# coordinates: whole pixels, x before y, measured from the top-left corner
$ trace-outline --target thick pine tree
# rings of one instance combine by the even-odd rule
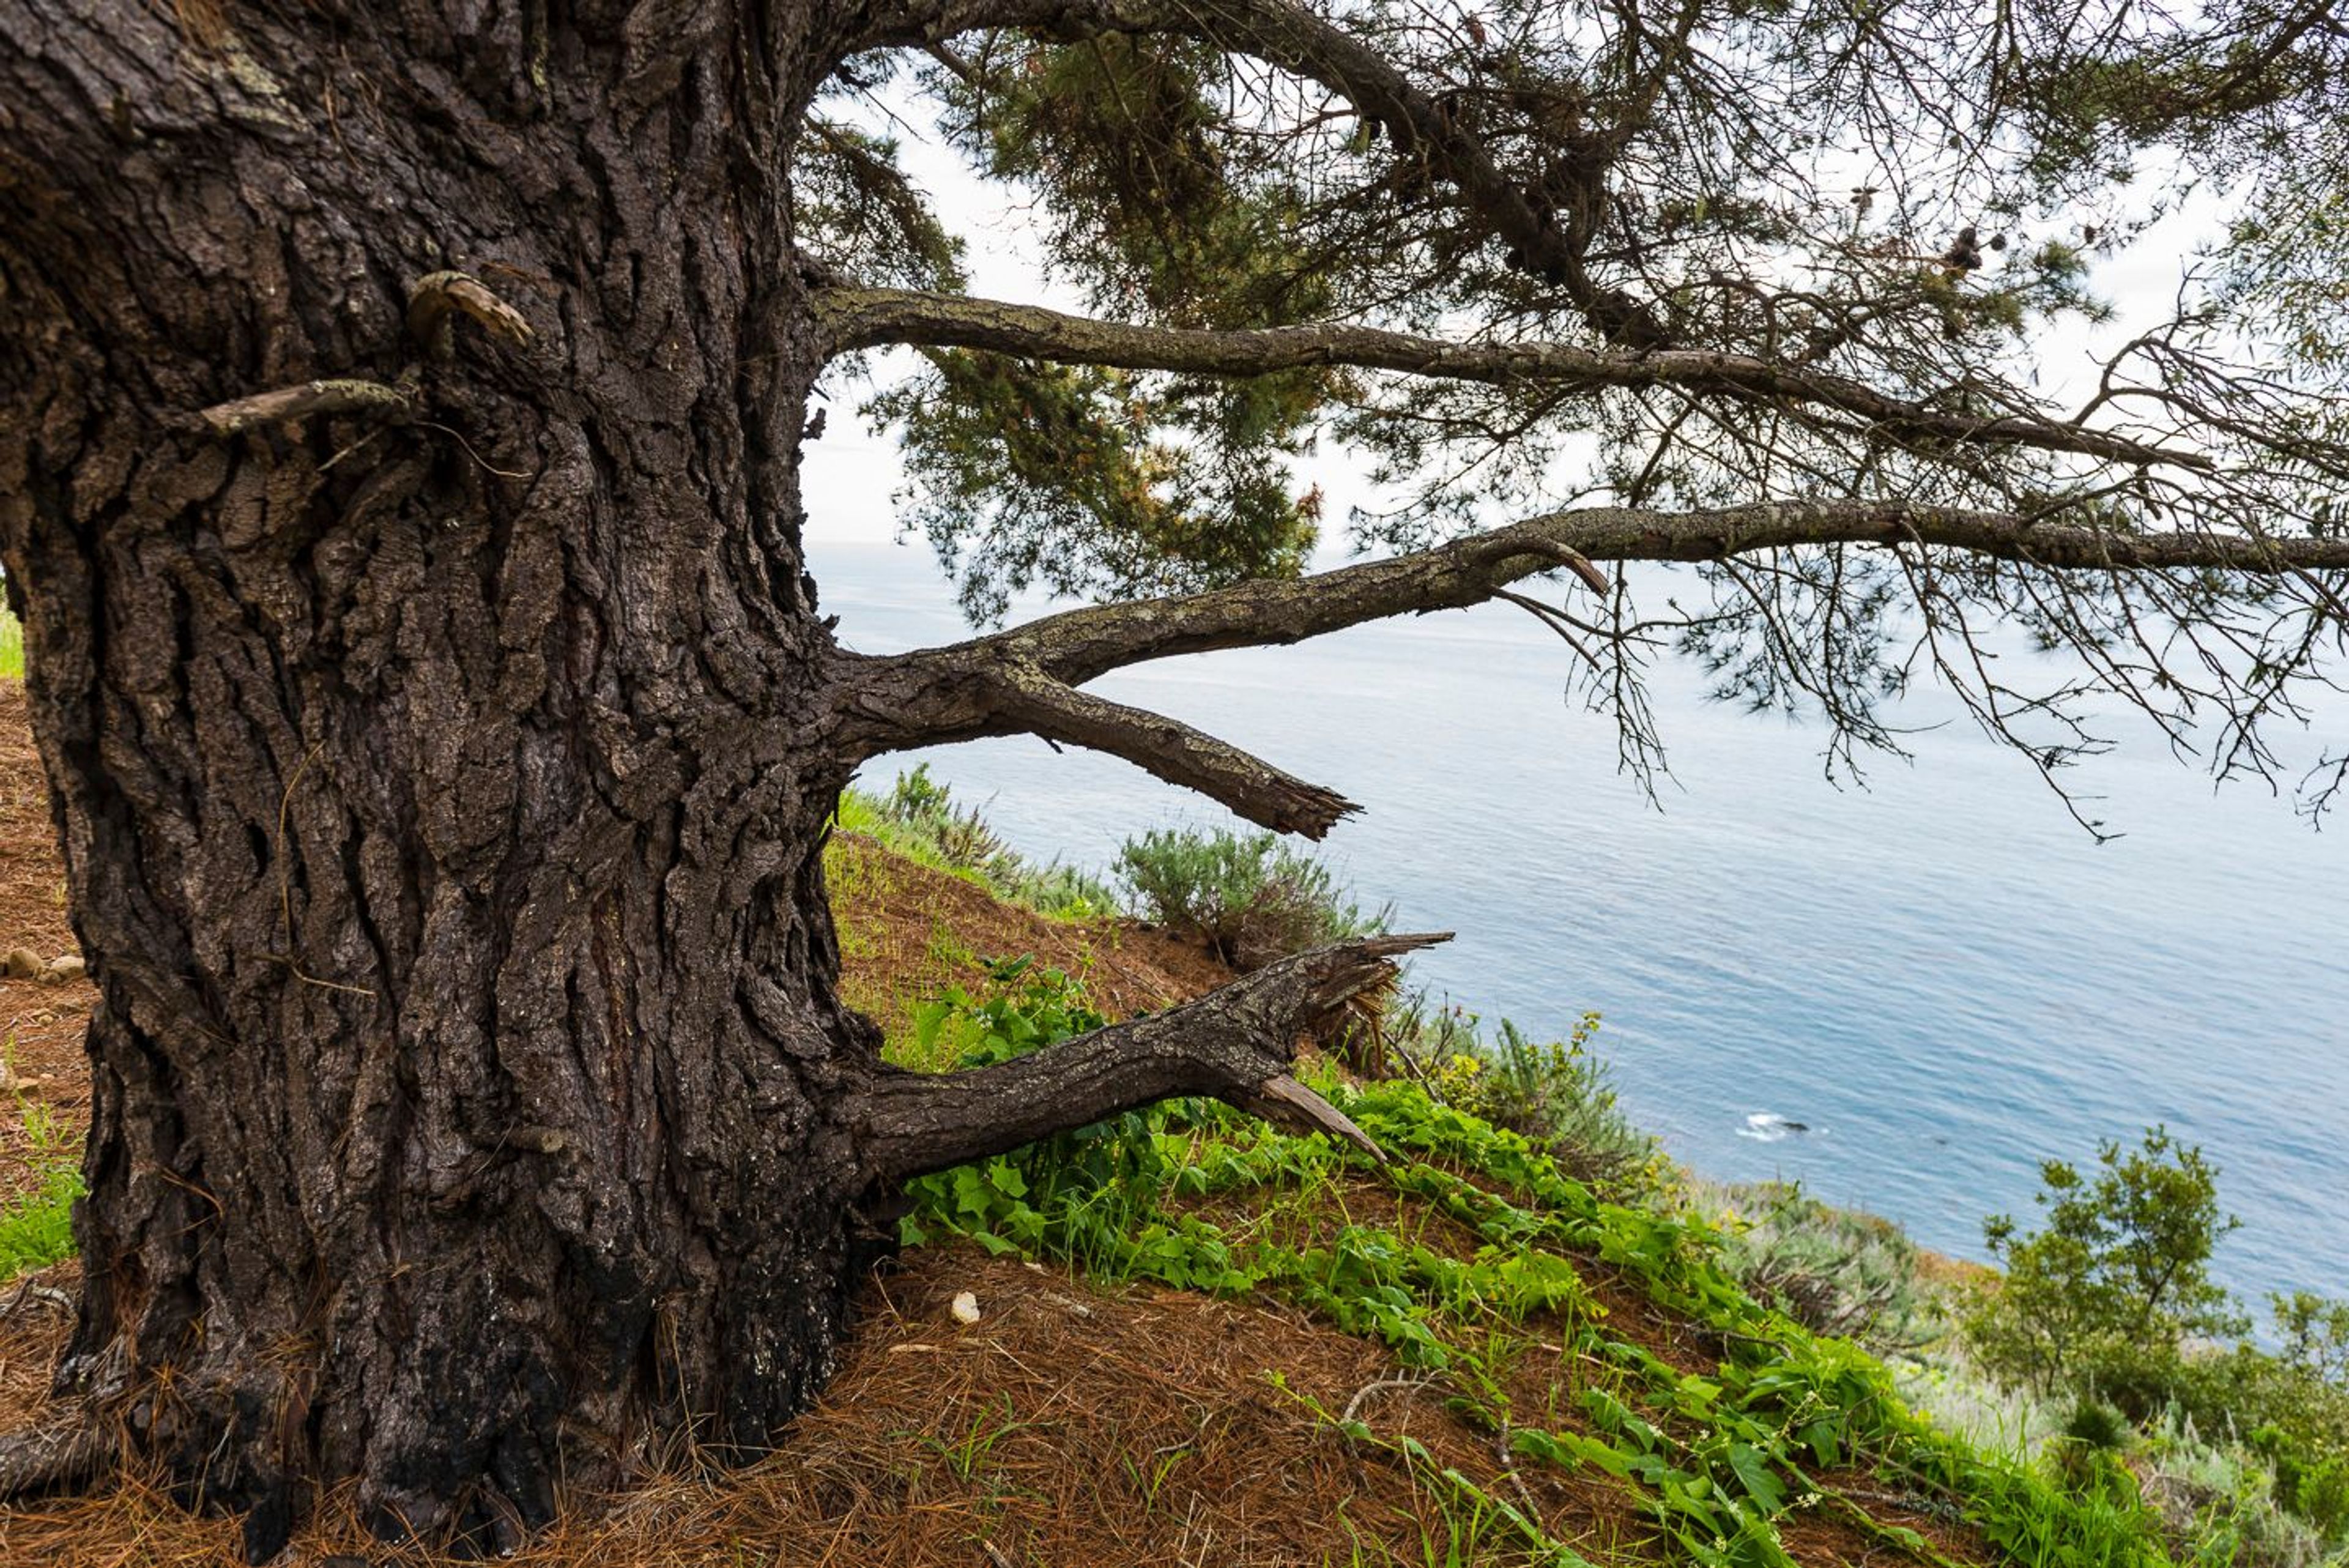
[[[2331,11],[2220,10],[2191,35],[2091,7],[1506,1],[1465,10],[1364,0],[6,0],[0,4],[0,543],[78,929],[97,982],[81,1320],[59,1376],[67,1418],[0,1448],[0,1485],[67,1480],[127,1450],[246,1519],[255,1559],[273,1553],[316,1483],[354,1480],[380,1530],[508,1540],[679,1437],[752,1453],[823,1385],[895,1182],[1160,1096],[1198,1093],[1346,1130],[1285,1074],[1298,1040],[1382,974],[1402,940],[1303,954],[1196,1003],[978,1073],[920,1078],[882,1064],[873,1026],[842,1006],[819,849],[842,785],[870,757],[938,740],[1024,732],[1112,753],[1277,828],[1318,836],[1351,805],[1207,735],[1083,691],[1119,666],[1503,597],[1543,618],[1636,767],[1657,761],[1639,673],[1663,649],[1710,659],[1728,693],[1823,713],[1837,754],[1894,742],[1878,702],[1931,673],[2049,774],[2098,743],[2097,702],[2135,704],[2226,771],[2275,767],[2267,738],[2343,638],[2349,461],[2327,287],[2278,224],[2339,198],[2296,150],[2341,122]],[[914,508],[984,623],[1033,582],[1102,602],[954,646],[879,659],[841,646],[802,563],[801,452],[859,369],[895,374],[866,407],[907,452]],[[2164,171],[2272,166],[2221,273],[2057,407],[2032,389],[2048,325],[2088,309],[2087,257],[2149,210],[2114,187],[2139,147]],[[956,240],[899,164],[889,127],[916,113],[985,180],[1037,202],[1050,265],[1097,318],[969,296]],[[1384,478],[1393,511],[1358,523],[1377,560],[1301,577],[1321,510],[1290,460],[1326,436]],[[2075,651],[2060,668],[1992,659],[1977,634],[2007,621]],[[1654,577],[1644,610],[1622,563],[1696,563]]]

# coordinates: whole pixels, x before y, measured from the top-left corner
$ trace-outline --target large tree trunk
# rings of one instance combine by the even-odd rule
[[[0,12],[0,537],[79,930],[98,983],[81,1321],[59,1376],[84,1425],[0,1445],[0,1489],[72,1469],[104,1431],[210,1503],[246,1510],[248,1550],[274,1553],[313,1485],[352,1480],[379,1532],[509,1542],[554,1509],[558,1481],[596,1483],[694,1447],[724,1456],[762,1447],[825,1377],[876,1233],[866,1214],[897,1179],[1173,1093],[1200,1092],[1350,1133],[1284,1072],[1298,1033],[1382,975],[1402,938],[1309,954],[1176,1012],[982,1072],[920,1081],[880,1066],[873,1027],[841,1006],[819,850],[840,786],[924,686],[835,649],[801,566],[796,461],[809,390],[827,352],[790,243],[789,136],[827,62],[829,11],[658,3],[553,22],[538,4],[392,7],[18,4]]]
[[[502,1536],[550,1512],[558,1464],[669,1442],[760,1443],[823,1379],[850,1303],[862,1175],[830,1107],[874,1065],[874,1033],[838,1005],[818,848],[847,768],[823,718],[830,642],[801,570],[794,463],[815,355],[790,255],[785,138],[803,99],[805,16],[771,6],[768,29],[695,39],[693,16],[548,28],[539,5],[450,7],[468,21],[429,25],[417,8],[160,6],[12,3],[0,25],[0,539],[31,648],[31,694],[82,937],[103,997],[88,1041],[97,1086],[79,1234],[88,1293],[62,1380],[103,1400],[171,1471],[252,1514],[253,1547],[270,1549],[304,1480],[354,1476],[387,1532],[471,1527]],[[323,377],[372,378],[406,401],[219,433],[191,416],[222,400]],[[523,344],[455,317],[427,331],[407,311],[415,280],[450,267],[471,272],[537,329]]]

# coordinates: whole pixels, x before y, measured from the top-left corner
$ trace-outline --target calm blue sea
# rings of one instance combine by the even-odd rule
[[[1817,731],[1706,702],[1693,670],[1660,670],[1655,697],[1675,774],[1660,811],[1616,771],[1610,727],[1562,701],[1565,648],[1517,610],[1491,606],[1360,629],[1298,648],[1206,655],[1123,671],[1095,689],[1196,723],[1366,806],[1329,838],[1328,856],[1366,904],[1392,903],[1400,929],[1455,929],[1458,940],[1416,961],[1417,980],[1485,1014],[1554,1035],[1593,1009],[1628,1110],[1692,1167],[1720,1179],[1797,1179],[1822,1199],[1893,1218],[1930,1247],[1978,1257],[1984,1214],[2029,1211],[2040,1158],[2093,1159],[2095,1143],[2160,1121],[2208,1150],[2241,1229],[2221,1244],[2220,1273],[2247,1297],[2295,1287],[2349,1296],[2349,819],[2318,834],[2262,788],[2212,785],[2145,738],[2078,774],[2123,839],[2099,846],[2072,823],[2031,770],[1961,723],[1916,737],[1917,764],[1880,763],[1863,793],[1822,779]],[[1126,836],[1155,825],[1234,823],[1227,814],[1110,757],[1006,739],[881,760],[876,781],[923,760],[1023,852],[1102,867]],[[930,556],[920,547],[817,542],[812,569],[850,646],[884,652],[967,635]]]

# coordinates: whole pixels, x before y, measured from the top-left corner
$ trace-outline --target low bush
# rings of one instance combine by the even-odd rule
[[[953,800],[951,787],[930,779],[926,763],[897,774],[888,794],[877,805],[883,816],[922,834],[935,849],[952,865],[978,871],[1012,853],[975,808],[960,806]]]
[[[1799,1183],[1764,1182],[1715,1189],[1714,1205],[1728,1210],[1725,1263],[1756,1298],[1773,1303],[1812,1331],[1853,1339],[1878,1351],[1912,1350],[1935,1337],[1944,1327],[1931,1292],[1920,1282],[1919,1249],[1896,1224],[1867,1213],[1831,1207],[1805,1191]]]
[[[1312,857],[1279,843],[1275,834],[1185,829],[1153,831],[1124,842],[1116,868],[1136,916],[1205,944],[1232,968],[1246,972],[1305,949],[1385,929],[1385,911],[1367,915],[1339,888],[1329,869]]]
[[[2043,1167],[2044,1228],[2027,1234],[2004,1216],[1988,1222],[1987,1236],[2006,1273],[1972,1292],[1963,1320],[1963,1338],[1984,1369],[2043,1395],[2074,1399],[2076,1412],[2066,1435],[2050,1445],[2049,1462],[2067,1480],[2097,1463],[2116,1420],[2150,1439],[2139,1467],[2183,1557],[2238,1568],[2292,1568],[2349,1557],[2349,1304],[2304,1294],[2272,1298],[2280,1355],[2233,1338],[2251,1325],[2208,1270],[2213,1248],[2236,1221],[2220,1217],[2214,1166],[2157,1127],[2135,1150],[2106,1143],[2092,1176],[2056,1161]]]
[[[1620,1110],[1607,1065],[1588,1047],[1601,1023],[1597,1012],[1583,1013],[1565,1040],[1538,1041],[1505,1018],[1489,1038],[1477,1015],[1456,1006],[1432,1005],[1423,991],[1389,1008],[1382,1031],[1396,1071],[1416,1077],[1435,1099],[1534,1141],[1579,1180],[1611,1192],[1653,1191],[1661,1186],[1666,1166],[1655,1139],[1633,1126]]]
[[[2196,1147],[2178,1145],[2163,1127],[2155,1127],[2134,1150],[2109,1140],[2101,1147],[2093,1176],[2057,1159],[2044,1163],[2038,1202],[2046,1212],[2044,1228],[2025,1233],[2010,1216],[1993,1216],[1984,1226],[1988,1248],[2003,1268],[2003,1277],[1977,1291],[1965,1318],[1965,1335],[1983,1368],[2041,1392],[2093,1391],[2143,1420],[2180,1348],[2189,1339],[2228,1337],[2247,1326],[2209,1272],[2215,1244],[2239,1222],[2220,1214],[2215,1169]]]
[[[2271,1293],[2270,1298],[2282,1359],[2320,1382],[2349,1391],[2349,1301],[2331,1301],[2304,1291],[2290,1294]]]

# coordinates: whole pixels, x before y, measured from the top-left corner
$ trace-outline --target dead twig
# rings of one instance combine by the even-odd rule
[[[202,410],[198,417],[217,437],[227,438],[256,427],[297,421],[322,415],[356,412],[393,419],[408,418],[417,410],[416,388],[405,379],[392,385],[352,377],[316,379],[218,404]]]

